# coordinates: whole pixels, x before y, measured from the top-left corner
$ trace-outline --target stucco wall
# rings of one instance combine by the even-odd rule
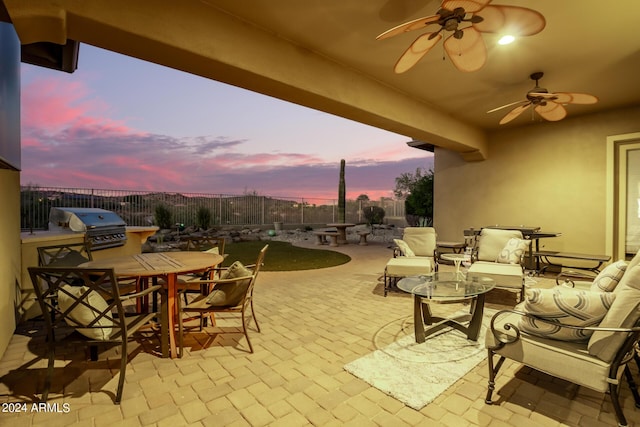
[[[434,165],[435,177],[434,223],[440,240],[462,240],[462,230],[469,227],[479,228],[488,224],[540,226],[545,231],[562,232],[562,237],[543,239],[539,242],[544,249],[605,254],[606,176],[606,136],[640,131],[640,106],[608,113],[570,118],[557,122],[547,122],[516,129],[504,129],[490,135],[489,159],[475,164],[464,162],[457,153],[436,148]]]
[[[20,54],[18,38],[10,24],[0,23],[0,98],[0,157],[0,165],[8,167],[0,170],[0,198],[2,205],[0,212],[0,357],[2,356],[15,329],[16,321],[15,307],[17,290],[20,279],[20,174],[15,169],[20,167]]]
[[[19,288],[21,266],[20,247],[20,201],[19,172],[0,168],[0,200],[2,200],[2,208],[0,218],[0,266],[0,358],[1,358],[13,334],[16,324],[16,314],[17,299],[16,292]]]

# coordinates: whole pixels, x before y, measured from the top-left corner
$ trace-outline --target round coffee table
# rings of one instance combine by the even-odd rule
[[[485,295],[489,291],[495,287],[495,281],[489,277],[480,275],[466,276],[453,272],[439,272],[426,275],[414,276],[401,279],[397,284],[397,288],[414,295],[414,324],[416,343],[425,342],[426,337],[447,327],[451,327],[466,334],[468,339],[477,341],[482,323]],[[434,303],[458,303],[471,301],[469,314],[448,318],[433,316],[429,304]],[[468,324],[461,323],[468,321]]]

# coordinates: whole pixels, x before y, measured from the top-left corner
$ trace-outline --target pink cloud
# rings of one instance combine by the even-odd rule
[[[258,152],[259,147],[251,148],[256,151],[247,153],[250,141],[241,138],[205,135],[193,137],[176,137],[137,130],[120,121],[106,117],[106,106],[79,82],[71,83],[50,79],[35,80],[23,87],[22,158],[21,183],[51,187],[117,189],[221,194],[242,194],[248,190],[263,195],[312,198],[334,200],[337,196],[339,163],[329,163],[317,155],[289,152]],[[395,150],[389,149],[356,159],[347,159],[347,195],[350,199],[366,193],[371,199],[390,196],[395,184],[394,179],[402,173],[415,171],[416,167],[428,167],[433,157],[418,157],[407,159],[395,159]]]

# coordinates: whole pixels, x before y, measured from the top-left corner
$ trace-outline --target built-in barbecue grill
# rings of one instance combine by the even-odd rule
[[[124,245],[126,241],[126,222],[114,212],[102,209],[94,208],[78,208],[54,207],[50,209],[49,222],[49,229],[55,231],[62,231],[85,232],[85,240],[91,243],[91,250],[97,250]]]

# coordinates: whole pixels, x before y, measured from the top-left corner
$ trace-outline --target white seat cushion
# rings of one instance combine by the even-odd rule
[[[588,353],[586,342],[576,342],[560,341],[531,335],[523,333],[520,339],[499,349],[495,352],[534,368],[539,369],[553,376],[603,392],[607,391],[609,386],[606,380],[610,368],[609,364]],[[504,330],[497,325],[508,323],[517,325],[521,316],[514,314],[499,316],[496,325],[496,330]],[[487,331],[485,342],[486,347],[493,347],[497,342],[491,331]],[[621,369],[619,375],[623,374]]]
[[[406,227],[403,234],[403,241],[409,246],[416,256],[428,256],[433,257],[436,247],[436,230],[432,227]]]
[[[397,257],[389,260],[385,269],[386,275],[396,277],[405,277],[431,273],[433,269],[433,261],[428,257]]]
[[[523,283],[524,275],[522,268],[519,264],[507,264],[485,261],[476,261],[468,268],[468,274],[472,275],[476,274],[491,277],[496,283],[496,287],[501,288],[505,288],[521,290]]]
[[[631,267],[628,266],[620,282],[613,291],[617,295],[615,300],[600,324],[599,327],[620,328],[634,327],[640,316],[640,265],[636,265]],[[588,344],[589,353],[594,355],[605,361],[611,361],[622,344],[625,338],[624,334],[616,334],[612,332],[597,331],[591,337]]]
[[[495,262],[498,258],[501,252],[505,247],[511,238],[522,239],[522,232],[515,230],[508,230],[484,228],[481,232],[478,244],[478,260],[485,261]]]
[[[591,291],[612,292],[616,287],[625,273],[628,264],[623,260],[619,260],[603,269],[594,279],[590,289]]]

